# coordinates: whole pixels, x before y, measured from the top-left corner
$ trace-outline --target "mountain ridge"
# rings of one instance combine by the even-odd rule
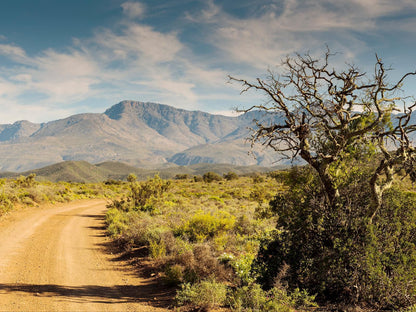
[[[129,165],[151,167],[172,162],[177,165],[194,164],[201,162],[214,163],[228,163],[236,165],[254,165],[269,166],[274,164],[272,154],[258,150],[254,151],[258,158],[247,155],[251,147],[243,142],[249,133],[250,120],[262,118],[259,112],[252,112],[242,116],[232,117],[212,114],[200,111],[190,111],[163,104],[133,101],[122,101],[107,109],[104,113],[87,113],[73,115],[65,118],[38,124],[27,121],[18,121],[12,124],[0,125],[0,171],[12,171],[21,172],[65,161],[85,161],[92,163],[111,161],[123,162]]]

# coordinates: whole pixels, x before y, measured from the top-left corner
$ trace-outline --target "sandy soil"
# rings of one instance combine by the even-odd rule
[[[51,207],[23,209],[0,220],[0,311],[167,311],[166,307],[168,295],[151,279],[140,278],[130,266],[110,253],[106,247],[109,242],[104,230],[105,201],[100,200],[83,201]]]

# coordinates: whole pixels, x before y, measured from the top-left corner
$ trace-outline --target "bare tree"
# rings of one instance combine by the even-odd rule
[[[353,65],[346,65],[346,69],[339,72],[330,66],[329,61],[332,55],[328,48],[321,59],[313,58],[310,54],[287,57],[282,63],[282,71],[278,76],[270,71],[267,79],[258,79],[253,82],[229,76],[230,80],[241,83],[243,87],[242,93],[252,89],[263,91],[269,100],[261,105],[255,105],[243,111],[259,110],[279,115],[281,122],[269,124],[258,122],[251,136],[252,143],[259,142],[292,159],[299,156],[314,168],[318,174],[330,205],[336,205],[339,199],[339,195],[336,176],[331,172],[338,164],[353,154],[366,149],[375,150],[377,163],[369,182],[372,194],[373,206],[369,216],[371,222],[381,205],[383,192],[391,187],[395,170],[404,169],[414,181],[416,177],[415,167],[416,155],[408,134],[416,129],[415,125],[410,124],[411,117],[415,104],[413,98],[400,96],[402,84],[407,77],[416,75],[416,71],[404,74],[394,85],[387,82],[387,70],[377,54],[374,73],[371,77]]]

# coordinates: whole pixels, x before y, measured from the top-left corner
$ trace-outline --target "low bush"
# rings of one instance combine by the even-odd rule
[[[218,236],[232,229],[235,223],[235,217],[231,215],[225,211],[218,211],[212,214],[210,213],[204,213],[200,212],[196,214],[175,230],[175,235],[180,236],[184,236],[188,238],[194,242],[201,242],[214,237],[214,236]]]
[[[131,174],[128,178],[130,185],[130,189],[131,193],[129,197],[128,196],[128,201],[132,204],[134,209],[138,209],[144,211],[154,211],[155,209],[153,202],[165,192],[166,192],[170,185],[170,181],[164,181],[157,175],[153,178],[148,180],[145,182],[137,182],[135,177]]]
[[[227,288],[224,284],[216,282],[215,280],[206,280],[193,284],[188,283],[182,284],[181,289],[177,293],[176,298],[177,304],[182,305],[189,304],[196,308],[204,310],[216,308],[223,306],[225,304],[227,296]]]
[[[116,237],[125,232],[128,228],[128,216],[124,214],[119,210],[115,208],[110,208],[106,213],[106,221],[108,225],[107,231],[111,237]]]
[[[227,181],[234,180],[235,180],[239,178],[239,177],[235,172],[231,172],[231,171],[223,175],[224,179],[229,180]]]
[[[175,175],[174,179],[179,180],[185,180],[189,178],[189,175],[187,174],[179,174]]]
[[[222,178],[219,174],[212,172],[208,172],[204,174],[203,175],[203,181],[209,183],[216,181],[221,181],[222,179]]]

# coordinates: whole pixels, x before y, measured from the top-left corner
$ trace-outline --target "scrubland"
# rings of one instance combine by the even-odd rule
[[[14,179],[0,179],[0,216],[8,213],[17,207],[32,206],[36,206],[41,204],[52,203],[50,204],[65,202],[82,199],[99,198],[114,198],[125,192],[120,182],[110,181],[106,183],[80,183],[58,182],[54,183],[46,181],[38,182],[34,174],[26,176],[21,176]]]
[[[289,170],[241,176],[231,172],[220,176],[210,171],[202,176],[178,175],[173,179],[165,180],[157,176],[140,182],[131,174],[126,182],[110,180],[100,183],[37,182],[34,175],[12,179],[0,179],[0,214],[6,214],[16,207],[92,198],[107,198],[109,203],[105,218],[108,234],[113,240],[116,247],[146,274],[157,276],[160,282],[177,289],[172,308],[181,311],[199,310],[262,311],[303,311],[316,310],[375,311],[379,310],[410,311],[416,307],[416,285],[413,280],[416,273],[416,194],[414,186],[404,173],[397,172],[394,185],[383,196],[383,204],[374,216],[368,217],[372,211],[371,196],[367,185],[368,174],[364,167],[350,167],[348,175],[338,187],[341,200],[335,207],[326,205],[324,194],[316,175],[310,167],[296,167]]]
[[[139,258],[139,262],[148,264],[153,275],[160,276],[160,281],[178,287],[175,304],[179,311],[221,309],[235,311],[295,311],[310,310],[375,311],[384,310],[401,311],[414,309],[416,302],[416,285],[413,280],[416,273],[416,194],[412,183],[399,171],[394,186],[384,194],[382,206],[375,216],[369,217],[372,208],[366,168],[353,166],[347,171],[348,176],[338,188],[342,200],[334,207],[327,205],[324,192],[315,172],[308,166],[266,174],[240,177],[230,173],[221,177],[213,173],[207,173],[202,177],[177,176],[175,180],[162,180],[157,176],[144,182],[137,182],[134,176],[129,177],[127,194],[111,202],[106,217],[109,232],[121,248]]]
[[[258,275],[254,269],[260,245],[275,235],[277,216],[269,209],[269,202],[277,192],[284,192],[288,188],[275,177],[278,173],[266,175],[256,175],[240,177],[230,172],[222,177],[209,171],[202,177],[191,177],[178,175],[174,180],[162,180],[157,176],[145,182],[137,182],[134,176],[130,176],[128,186],[130,191],[127,196],[110,204],[107,214],[108,233],[127,251],[140,250],[142,262],[145,258],[150,263],[153,274],[158,274],[162,282],[178,287],[176,304],[181,310],[196,309],[206,310],[223,307],[236,311],[292,311],[296,309],[316,306],[314,297],[298,289],[289,290],[283,285],[277,285],[264,291],[256,281]]]

